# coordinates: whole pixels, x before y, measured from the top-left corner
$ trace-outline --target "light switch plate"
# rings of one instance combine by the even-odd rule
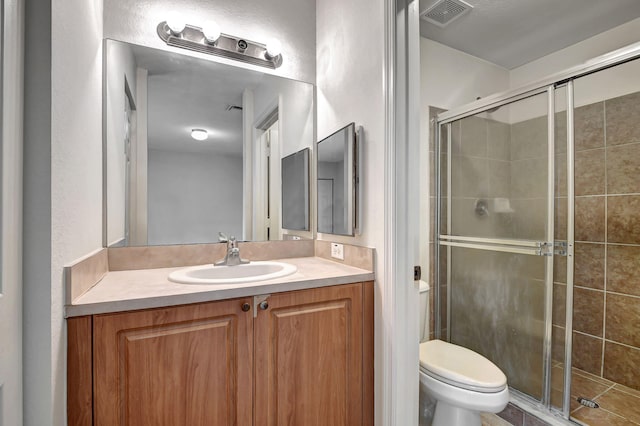
[[[342,260],[344,260],[344,248],[343,244],[335,243],[331,243],[331,257],[336,258]]]

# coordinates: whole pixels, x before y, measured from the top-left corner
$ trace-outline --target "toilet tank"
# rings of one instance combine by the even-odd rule
[[[429,293],[430,287],[428,283],[420,279],[419,284],[420,310],[420,343],[424,342],[429,340],[429,332],[430,328],[429,326],[430,314],[429,310],[430,306],[429,299]]]

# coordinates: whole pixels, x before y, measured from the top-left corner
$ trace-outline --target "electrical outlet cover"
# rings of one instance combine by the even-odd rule
[[[331,243],[331,256],[334,258],[341,259],[339,260],[344,260],[344,248],[343,244],[335,243]]]

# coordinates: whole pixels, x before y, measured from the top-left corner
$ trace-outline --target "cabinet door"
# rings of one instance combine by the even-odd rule
[[[269,297],[267,310],[258,309],[255,325],[255,426],[312,426],[316,425],[351,426],[362,424],[363,394],[363,292],[361,283],[278,294]]]
[[[242,312],[242,303],[252,303],[252,298],[125,313],[94,316],[94,341],[95,425],[113,426],[118,425],[145,426],[252,425],[252,388],[253,320],[251,311]]]

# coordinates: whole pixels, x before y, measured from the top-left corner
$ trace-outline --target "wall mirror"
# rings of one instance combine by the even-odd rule
[[[285,157],[282,160],[282,228],[290,230],[310,230],[310,187],[309,183],[310,177],[309,159],[310,151],[309,147]]]
[[[358,225],[358,214],[357,204],[359,179],[357,165],[358,150],[355,124],[352,123],[318,142],[316,151],[317,165],[317,230],[321,233],[325,233],[351,236],[356,234]]]
[[[236,236],[238,240],[253,241],[283,239],[290,232],[282,227],[283,213],[281,174],[281,159],[306,148],[313,149],[314,131],[314,87],[309,84],[187,55],[114,41],[105,40],[104,103],[104,246],[129,246],[218,242],[218,232]]]

